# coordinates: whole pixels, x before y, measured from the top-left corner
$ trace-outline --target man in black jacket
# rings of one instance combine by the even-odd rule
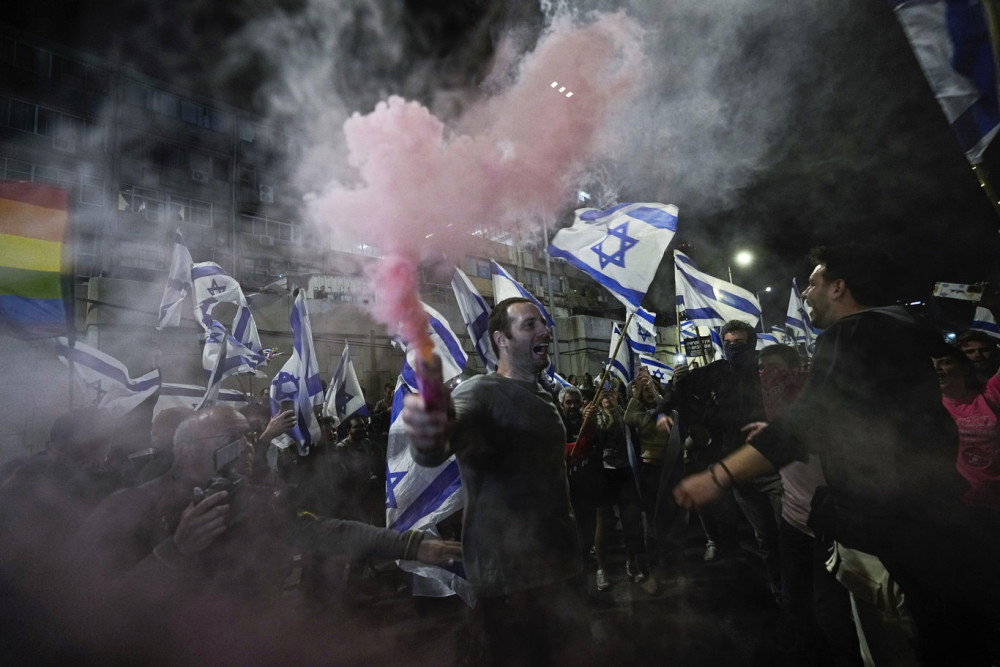
[[[744,425],[764,420],[764,409],[756,355],[756,332],[749,323],[739,320],[731,320],[722,327],[724,359],[694,370],[678,381],[675,388],[655,409],[654,414],[667,414],[676,409],[679,414],[682,438],[690,432],[694,438],[707,438],[708,442],[695,449],[692,460],[696,469],[705,469],[709,464],[738,448],[745,439],[741,430]],[[780,478],[775,472],[763,474],[734,487],[732,495],[752,527],[768,573],[772,594],[780,599],[780,571],[778,553],[778,519],[781,509],[782,488]],[[700,514],[708,541],[705,554],[705,561],[713,561],[721,552],[736,546],[736,515],[729,497]]]
[[[820,337],[809,377],[798,401],[768,425],[749,429],[748,443],[705,471],[687,478],[675,489],[675,498],[685,507],[701,507],[711,502],[731,485],[815,453],[820,458],[828,487],[814,497],[809,523],[814,530],[851,548],[877,555],[904,590],[918,628],[921,652],[926,664],[989,664],[984,639],[1000,593],[996,536],[996,519],[959,504],[960,481],[955,466],[958,433],[942,406],[930,358],[941,339],[934,331],[922,329],[904,309],[892,305],[894,271],[889,255],[874,248],[850,245],[815,249],[810,257],[815,264],[805,296],[814,324],[826,330]]]

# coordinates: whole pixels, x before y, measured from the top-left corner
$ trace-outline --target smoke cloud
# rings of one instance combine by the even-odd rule
[[[386,254],[400,259],[379,263],[376,276],[385,297],[375,313],[392,330],[400,320],[408,322],[406,337],[413,342],[425,333],[425,322],[404,319],[419,310],[403,292],[414,290],[412,281],[400,280],[400,261],[413,267],[430,253],[461,257],[482,228],[512,229],[525,219],[552,220],[574,191],[573,178],[588,161],[611,148],[604,127],[634,87],[642,64],[638,26],[623,14],[601,15],[588,25],[578,26],[569,18],[557,18],[535,48],[519,65],[512,84],[473,106],[457,121],[458,131],[452,132],[423,105],[393,96],[366,115],[355,114],[342,126],[351,165],[358,170],[361,183],[354,186],[337,181],[309,201],[310,217],[319,224],[335,228],[365,221],[365,231]]]

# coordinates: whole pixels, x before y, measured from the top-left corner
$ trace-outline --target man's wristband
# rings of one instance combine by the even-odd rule
[[[729,469],[722,460],[718,460],[718,465],[721,466],[724,471],[728,477],[732,486],[736,486],[736,481],[733,475]]]
[[[723,486],[717,477],[713,469],[716,464],[714,463],[708,466],[707,471],[711,478],[714,484],[719,488],[724,490],[726,487]]]

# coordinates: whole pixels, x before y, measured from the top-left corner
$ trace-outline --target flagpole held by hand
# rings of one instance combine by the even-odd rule
[[[618,352],[624,339],[629,326],[636,311],[630,311],[624,327],[621,331],[619,338],[611,357],[612,361],[617,358]],[[599,381],[598,386],[602,388],[607,380],[611,367],[611,363],[605,366]],[[601,391],[599,390],[595,392],[590,404],[591,407],[596,407],[600,399]],[[588,422],[589,413],[585,413],[579,429],[582,434]],[[571,456],[575,453],[576,443],[575,442],[570,451]]]

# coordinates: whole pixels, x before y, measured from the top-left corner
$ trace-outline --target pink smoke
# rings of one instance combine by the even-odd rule
[[[573,179],[593,160],[609,151],[607,133],[616,105],[623,103],[636,85],[641,63],[638,26],[622,13],[600,16],[586,26],[577,26],[568,18],[557,20],[518,67],[515,80],[500,93],[479,103],[459,121],[460,133],[452,133],[422,105],[393,96],[366,115],[354,114],[343,126],[351,165],[358,169],[361,183],[353,187],[334,182],[311,203],[312,216],[326,226],[357,225],[387,256],[375,269],[380,298],[374,310],[375,316],[393,331],[402,322],[404,336],[420,349],[429,346],[426,317],[419,306],[415,269],[422,256],[442,253],[454,258],[463,256],[473,241],[472,232],[485,227],[512,229],[519,220],[552,220],[574,195]]]

